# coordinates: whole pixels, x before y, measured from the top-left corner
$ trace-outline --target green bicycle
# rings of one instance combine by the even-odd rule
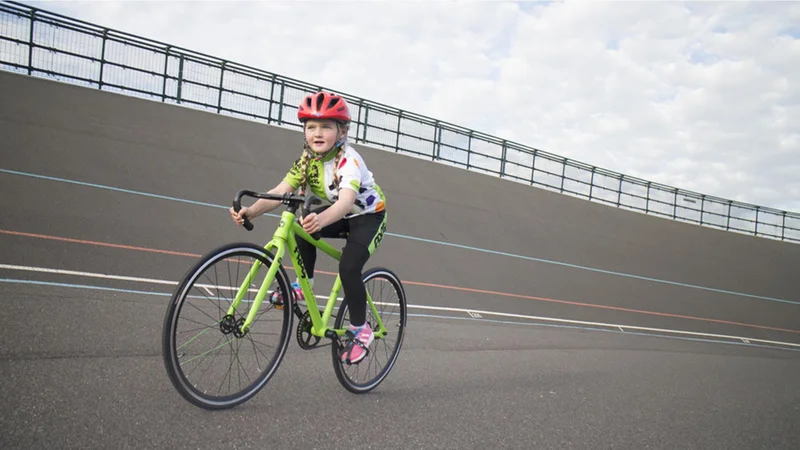
[[[384,380],[396,362],[403,340],[407,317],[405,292],[399,277],[387,268],[375,267],[364,271],[362,278],[367,290],[367,319],[375,335],[375,340],[366,358],[354,365],[341,362],[340,355],[346,339],[353,335],[348,329],[349,317],[346,296],[337,308],[338,294],[343,289],[338,275],[321,312],[297,248],[297,236],[336,260],[341,259],[341,252],[319,238],[319,233],[310,236],[296,220],[297,209],[302,205],[304,215],[309,214],[311,205],[322,203],[316,196],[279,195],[243,190],[237,193],[233,203],[235,211],[240,211],[243,196],[276,200],[287,206],[271,241],[264,248],[248,242],[226,244],[209,252],[188,270],[171,297],[164,320],[162,340],[164,364],[171,382],[181,395],[192,404],[205,409],[226,409],[242,404],[256,395],[274,375],[288,348],[294,316],[298,318],[296,334],[298,345],[306,350],[330,345],[334,370],[341,385],[353,393],[368,393]],[[287,249],[305,298],[305,312],[294,297],[282,261]],[[292,299],[291,305],[282,305],[272,301],[273,293],[281,294],[276,298]],[[332,327],[330,322],[334,309],[338,310]],[[245,220],[246,230],[253,230],[253,224]],[[320,345],[321,338],[329,338],[330,344]],[[386,294],[388,298],[375,299]]]

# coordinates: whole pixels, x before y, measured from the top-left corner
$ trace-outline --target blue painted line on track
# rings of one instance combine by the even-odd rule
[[[610,275],[636,279],[651,282],[738,296],[795,305],[800,305],[800,301],[795,301],[727,290],[660,279],[632,274],[601,269],[562,262],[470,246],[387,232],[388,236],[463,249],[502,256],[583,270]],[[143,196],[227,210],[230,206],[225,206],[162,195],[73,180],[4,169],[0,169],[0,172],[10,174],[103,189],[130,194]],[[269,214],[265,216],[279,217],[279,215]]]
[[[130,294],[145,295],[154,295],[170,297],[172,294],[166,293],[117,288],[89,285],[54,282],[4,278],[0,278],[0,282],[20,284],[26,284],[44,286],[49,286],[73,288],[96,290],[117,292]]]

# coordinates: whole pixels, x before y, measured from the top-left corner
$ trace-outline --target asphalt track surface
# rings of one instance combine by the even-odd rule
[[[491,177],[359,146],[388,196],[389,234],[369,265],[388,265],[402,276],[411,306],[407,334],[398,364],[383,384],[370,394],[357,397],[343,390],[333,375],[328,348],[304,352],[293,342],[276,376],[255,399],[231,411],[208,413],[185,402],[173,389],[164,372],[160,346],[162,318],[173,287],[199,255],[228,241],[266,242],[277,221],[272,215],[256,221],[253,233],[233,226],[226,211],[236,190],[271,188],[298,154],[298,132],[39,79],[0,72],[0,207],[0,295],[5,307],[0,319],[0,408],[0,448],[429,448],[533,448],[800,449],[800,246],[687,225],[594,204]],[[318,264],[320,289],[329,288],[336,266],[321,258]]]

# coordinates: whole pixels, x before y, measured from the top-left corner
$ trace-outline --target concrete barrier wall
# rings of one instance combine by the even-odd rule
[[[647,216],[432,162],[357,145],[388,197],[389,233],[410,236],[645,277],[800,302],[800,246]],[[300,132],[37,78],[0,71],[0,124],[2,169],[82,181],[227,206],[238,188],[266,190],[278,183],[302,149]],[[561,266],[395,238],[375,258],[400,270],[405,278],[575,300],[624,305],[662,305],[676,312],[712,315],[734,313],[729,319],[743,320],[764,314],[782,326],[800,328],[799,306],[690,289],[679,291],[678,287]],[[258,234],[236,235],[259,241],[267,238],[265,227],[256,222]],[[11,210],[3,221],[5,227],[20,227]],[[185,227],[217,226],[188,222]],[[111,212],[125,205],[105,205]],[[163,203],[147,213],[157,214]]]

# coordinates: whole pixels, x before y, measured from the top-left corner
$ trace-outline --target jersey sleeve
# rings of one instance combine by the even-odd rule
[[[298,189],[302,179],[301,172],[300,157],[294,163],[292,167],[286,175],[283,180],[284,181],[291,185],[293,189]]]
[[[337,171],[340,178],[339,189],[350,189],[358,193],[361,187],[361,167],[356,157],[351,154],[343,156],[339,164]]]

